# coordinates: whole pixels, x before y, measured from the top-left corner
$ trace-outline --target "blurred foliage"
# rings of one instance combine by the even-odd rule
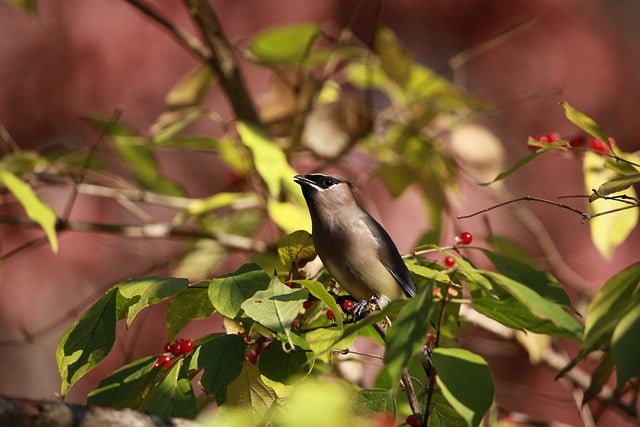
[[[640,267],[636,263],[613,276],[591,302],[583,326],[563,286],[549,273],[541,270],[505,237],[489,236],[494,248],[423,246],[406,262],[419,288],[416,298],[394,302],[355,324],[342,311],[337,299],[344,293],[325,276],[307,272],[315,253],[310,235],[310,218],[294,177],[293,157],[306,154],[322,165],[338,164],[350,150],[358,150],[377,167],[376,174],[395,198],[411,186],[420,191],[431,229],[424,242],[437,243],[464,165],[469,168],[472,153],[450,149],[447,137],[487,105],[459,89],[432,70],[416,62],[390,29],[378,27],[370,49],[347,31],[328,35],[320,25],[308,23],[274,28],[251,36],[241,51],[245,59],[273,76],[273,84],[259,110],[261,124],[239,118],[232,126],[202,104],[219,78],[205,60],[182,77],[166,95],[166,109],[143,136],[117,120],[94,117],[89,121],[108,137],[120,162],[139,189],[162,198],[177,211],[169,226],[178,231],[187,226],[202,234],[187,244],[178,264],[175,277],[140,277],[114,285],[61,336],[56,355],[64,394],[113,350],[118,321],[130,325],[141,311],[169,300],[166,317],[168,337],[173,338],[190,320],[224,315],[228,334],[213,334],[197,339],[193,352],[171,356],[170,366],[153,366],[160,355],[148,356],[123,366],[106,378],[87,396],[90,404],[132,408],[160,415],[195,418],[201,410],[200,393],[220,408],[207,423],[226,426],[271,425],[397,425],[411,413],[407,398],[398,388],[405,369],[409,369],[424,414],[429,414],[429,426],[481,424],[493,403],[495,388],[488,363],[479,355],[458,347],[455,339],[465,331],[459,308],[465,304],[506,327],[578,342],[582,349],[561,375],[590,354],[603,351],[604,356],[584,399],[595,397],[614,371],[618,393],[639,377],[640,343]],[[578,149],[563,140],[543,144],[532,138],[529,142],[536,150],[484,185],[500,181],[550,151],[583,151],[585,182],[592,202],[583,219],[590,220],[594,244],[607,258],[636,226],[638,202],[633,187],[640,175],[638,158],[607,143],[609,153]],[[45,173],[77,180],[89,170],[110,167],[98,161],[16,151],[0,160],[0,181],[44,230],[55,252],[57,217],[28,184]],[[234,189],[200,199],[187,199],[183,185],[162,173],[156,154],[166,148],[181,150],[214,150],[227,169]],[[387,346],[375,388],[362,388],[335,369],[356,338],[373,340]],[[237,271],[211,278],[210,273],[235,249],[250,241],[248,259]],[[607,136],[591,118],[564,102],[567,119],[594,137],[607,142]],[[225,130],[221,138],[188,134],[190,124],[208,120]],[[478,268],[464,254],[472,250],[485,255],[493,270]],[[421,367],[428,346],[438,376],[428,378]],[[417,253],[452,256],[456,263],[449,269]],[[260,247],[255,237],[265,224],[277,231]],[[392,318],[384,341],[375,329]],[[13,2],[33,12],[36,2]]]

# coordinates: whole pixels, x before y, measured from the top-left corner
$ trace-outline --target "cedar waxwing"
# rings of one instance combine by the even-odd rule
[[[312,219],[312,236],[316,251],[328,271],[351,296],[359,300],[353,311],[355,319],[361,318],[377,306],[382,308],[392,300],[416,296],[416,287],[409,272],[394,243],[381,225],[359,206],[352,191],[351,182],[322,174],[295,175],[294,181],[300,185]]]

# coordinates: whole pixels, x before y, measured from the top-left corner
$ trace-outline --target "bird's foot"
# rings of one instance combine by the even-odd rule
[[[369,300],[361,300],[356,302],[352,307],[350,315],[352,316],[354,322],[362,319],[372,312],[381,309],[376,298],[373,298]]]

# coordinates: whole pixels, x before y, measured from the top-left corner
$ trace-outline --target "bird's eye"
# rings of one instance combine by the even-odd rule
[[[324,180],[324,187],[327,188],[331,186],[336,184],[337,182],[334,178],[330,177],[325,177]]]

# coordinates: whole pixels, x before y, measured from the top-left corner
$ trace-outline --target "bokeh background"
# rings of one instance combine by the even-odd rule
[[[528,152],[526,137],[556,131],[567,137],[577,131],[565,118],[558,101],[565,99],[595,119],[625,152],[638,150],[640,82],[640,3],[634,0],[534,0],[430,1],[407,0],[377,1],[216,0],[212,2],[231,41],[240,43],[253,33],[273,26],[310,21],[345,25],[361,2],[361,9],[354,27],[356,35],[369,42],[376,24],[391,27],[415,58],[495,106],[494,112],[476,118],[504,144],[507,165]],[[166,34],[123,0],[42,0],[36,16],[31,16],[4,1],[0,1],[0,122],[20,148],[42,150],[60,145],[85,151],[100,135],[81,118],[89,115],[112,116],[117,109],[123,122],[144,134],[164,108],[165,94],[196,62]],[[166,261],[181,249],[180,241],[154,241],[88,233],[64,233],[60,239],[60,253],[53,255],[47,245],[36,246],[1,261],[0,275],[0,393],[35,398],[52,398],[59,388],[54,349],[61,334],[104,289],[126,278],[152,273],[171,274]],[[515,344],[480,334],[468,336],[464,345],[488,357],[497,382],[497,402],[508,411],[534,413],[538,418],[576,425],[581,424],[574,401],[549,368],[530,368],[526,353]],[[550,206],[529,205],[546,227],[568,266],[577,273],[583,287],[595,289],[614,273],[637,259],[640,248],[637,229],[609,260],[602,259],[589,239],[589,228],[574,214]],[[579,158],[550,154],[509,178],[506,185],[512,194],[547,197],[584,194]],[[119,330],[118,350],[74,388],[69,399],[80,402],[102,376],[133,357],[160,352],[166,337],[161,317],[142,314],[130,331]],[[404,251],[409,250],[428,227],[416,195],[409,191],[394,201],[376,180],[363,185],[368,202]],[[182,153],[167,151],[160,156],[164,172],[182,183],[191,197],[202,197],[229,187],[231,176],[211,153]],[[71,218],[88,221],[126,223],[134,218],[110,200],[82,197],[75,203]],[[493,229],[522,243],[544,267],[546,258],[534,236],[506,209],[490,213]],[[453,213],[469,213],[489,206],[496,200],[467,181]],[[40,233],[0,223],[0,250],[5,255]],[[268,89],[269,77],[257,68],[243,62],[243,71],[256,100]],[[157,1],[151,2],[184,28],[193,29],[180,0]],[[442,235],[442,244],[453,244],[453,230],[465,229],[482,236],[482,217],[462,222],[450,221],[451,236]],[[68,188],[43,188],[42,197],[60,211],[69,196]],[[195,336],[221,328],[216,319],[191,324],[182,335]],[[220,92],[213,88],[206,105],[229,118],[229,110]],[[625,419],[614,413],[602,417],[602,425],[625,425]],[[231,271],[243,260],[238,254],[221,266],[219,273]],[[3,214],[21,215],[20,207],[5,201],[0,206]],[[450,60],[463,53],[475,53],[453,70]],[[171,213],[158,209],[151,212],[156,220],[168,219]],[[201,124],[196,132],[216,134],[216,128]]]

